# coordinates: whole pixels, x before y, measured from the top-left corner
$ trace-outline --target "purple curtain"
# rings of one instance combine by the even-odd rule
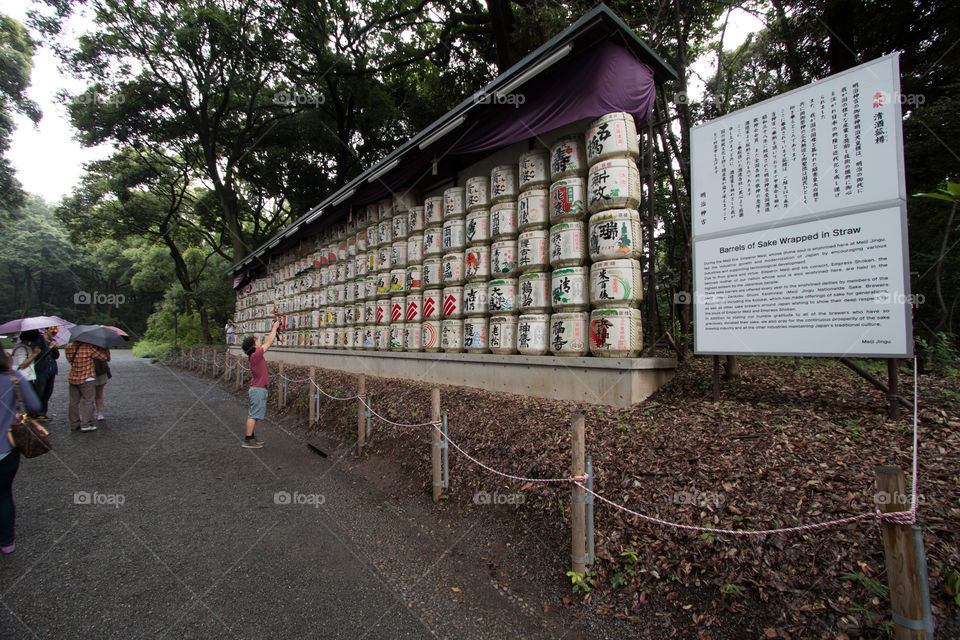
[[[585,118],[596,118],[608,113],[622,111],[631,113],[639,126],[648,121],[654,105],[655,87],[652,70],[620,45],[608,40],[580,54],[574,53],[552,71],[542,73],[516,91],[526,99],[521,106],[508,104],[490,105],[467,134],[453,145],[450,153],[460,154],[494,149],[541,134]],[[544,140],[548,146],[553,140]]]

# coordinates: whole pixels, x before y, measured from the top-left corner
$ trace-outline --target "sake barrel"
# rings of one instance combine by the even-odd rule
[[[518,273],[517,254],[517,239],[494,242],[491,247],[490,259],[491,263],[491,273],[494,278],[502,278],[514,276]]]
[[[586,151],[588,164],[592,166],[598,162],[613,158],[621,158],[636,159],[639,155],[639,145],[635,121],[631,114],[623,112],[613,112],[600,117],[589,124],[586,133]]]
[[[463,319],[464,315],[463,304],[464,286],[455,286],[445,287],[442,292],[442,314],[443,318]]]
[[[333,326],[336,327],[341,328],[345,326],[346,322],[346,310],[343,305],[338,305],[333,308],[334,317]]]
[[[354,282],[355,301],[360,302],[366,300],[367,284],[366,286],[367,276],[357,278]]]
[[[443,230],[443,226],[437,227],[427,227],[424,232],[423,253],[425,259],[431,257],[438,257],[443,255],[444,251],[442,244]]]
[[[367,250],[375,249],[379,244],[379,227],[377,222],[370,223],[365,230]]]
[[[394,214],[399,213],[407,213],[414,207],[419,199],[419,193],[414,189],[405,189],[394,194]]]
[[[376,328],[376,338],[375,336],[376,348],[379,351],[390,351],[390,326],[386,324],[384,325],[378,325]]]
[[[422,234],[425,228],[425,222],[424,205],[418,205],[411,208],[408,213],[408,234]]]
[[[444,286],[463,284],[465,281],[465,254],[461,251],[444,254],[442,261],[442,266],[441,281]]]
[[[464,217],[466,212],[465,203],[465,187],[451,187],[443,191],[443,219],[445,220]]]
[[[337,327],[329,326],[323,328],[323,347],[326,349],[333,349],[337,343]]]
[[[363,323],[367,325],[371,325],[376,323],[378,300],[366,300],[364,303]]]
[[[393,233],[392,220],[388,218],[380,221],[378,224],[378,231],[380,246],[388,246],[392,244],[393,240]]]
[[[400,322],[398,323],[391,323],[389,327],[389,335],[390,351],[404,351],[404,337],[405,333],[404,328],[404,323]]]
[[[366,255],[367,263],[367,274],[375,274],[378,268],[378,249],[369,248]]]
[[[401,295],[399,296],[394,296],[390,298],[390,322],[395,323],[404,321],[406,313],[406,307],[405,296]]]
[[[363,337],[362,348],[365,350],[374,350],[376,345],[375,343],[376,327],[370,324],[366,324],[363,328]]]
[[[517,278],[492,279],[488,284],[488,309],[491,315],[502,314],[514,314],[518,312],[517,301],[517,290],[518,282]]]
[[[409,235],[406,241],[407,250],[407,264],[409,265],[422,263],[423,258],[424,236],[420,233]]]
[[[563,220],[580,220],[584,218],[587,212],[585,182],[584,178],[574,177],[559,180],[552,183],[550,190],[550,219],[553,223]]]
[[[392,198],[386,198],[378,201],[378,216],[377,218],[378,222],[389,221],[391,220],[394,214],[393,202]]]
[[[546,273],[530,273],[522,274],[518,280],[518,309],[521,314],[540,313],[548,313],[552,310],[549,292],[550,276]]]
[[[587,195],[588,209],[590,213],[596,213],[610,209],[627,208],[632,209],[637,207],[640,201],[640,181],[638,169],[634,161],[629,158],[617,158],[596,163],[590,169],[587,181]]]
[[[437,287],[443,284],[441,276],[442,270],[442,258],[436,257],[434,258],[425,258],[422,264],[422,288],[425,289],[433,287]]]
[[[423,351],[430,352],[440,352],[440,336],[441,322],[438,320],[425,320],[421,325],[421,347]]]
[[[356,233],[355,237],[355,241],[356,255],[362,255],[366,253],[367,247],[367,243],[366,226]]]
[[[349,260],[343,263],[344,269],[344,280],[348,282],[355,280],[357,274],[356,271],[356,264],[355,260]]]
[[[439,320],[442,315],[442,290],[434,288],[423,291],[423,308],[422,315],[424,321],[433,320]]]
[[[342,348],[347,349],[353,349],[353,344],[354,332],[352,327],[348,327],[350,328],[345,328],[340,331],[341,341]]]
[[[355,271],[358,277],[366,276],[368,272],[368,268],[367,255],[365,251],[363,254],[359,255],[354,259],[355,265]]]
[[[488,319],[485,317],[468,317],[464,320],[463,331],[463,342],[466,352],[471,353],[485,353],[489,352],[488,335]]]
[[[590,351],[595,356],[617,358],[636,358],[642,348],[641,313],[639,309],[631,308],[599,308],[592,311],[590,317]]]
[[[408,263],[408,248],[406,240],[399,240],[401,241],[394,242],[391,248],[391,255],[390,262],[391,268],[405,268]]]
[[[639,213],[631,209],[616,209],[595,214],[590,217],[589,224],[590,233],[589,242],[589,248],[590,256],[593,261],[627,258],[639,258],[641,251],[641,242],[642,234]]]
[[[339,284],[345,282],[346,278],[346,274],[345,265],[343,262],[337,262],[334,267],[334,282]]]
[[[377,296],[377,292],[379,281],[378,274],[374,274],[372,275],[368,275],[365,279],[365,300],[374,300]]]
[[[488,282],[471,282],[464,286],[463,303],[464,314],[469,317],[488,314]]]
[[[465,277],[467,282],[485,281],[489,280],[491,272],[490,265],[490,248],[488,245],[470,246],[464,254],[464,261]]]
[[[460,353],[464,351],[463,338],[463,329],[464,321],[461,319],[444,319],[441,323],[441,336],[440,340],[441,348],[444,352],[451,353]]]
[[[501,202],[492,206],[490,210],[490,237],[492,241],[516,238],[518,234],[517,211],[517,205],[515,201]]]
[[[445,219],[442,229],[442,241],[441,245],[444,253],[455,251],[461,251],[466,248],[465,221],[463,218]]]
[[[523,314],[519,316],[517,324],[517,351],[523,355],[546,355],[549,350],[548,338],[549,326],[549,314]]]
[[[443,219],[443,196],[433,196],[424,199],[424,223],[425,227],[436,226],[442,225]]]
[[[642,291],[641,268],[639,261],[631,259],[619,259],[617,260],[608,260],[592,263],[590,270],[590,280],[591,304],[595,307],[636,307],[643,297]]]
[[[421,341],[422,337],[422,324],[419,322],[408,322],[404,324],[404,347],[406,351],[413,352],[417,352],[422,351]]]
[[[550,164],[548,151],[537,149],[520,154],[518,170],[519,186],[521,194],[527,190],[548,186],[550,182]]]
[[[500,355],[513,354],[517,353],[517,316],[509,315],[498,315],[490,317],[488,325],[488,342],[491,353]]]
[[[407,266],[406,273],[406,291],[411,292],[419,292],[423,289],[422,270],[422,265],[418,264]]]
[[[347,238],[347,257],[350,258],[354,257],[357,253],[356,238],[355,234],[353,234]]]
[[[357,302],[352,305],[352,320],[351,324],[356,325],[362,325],[364,322],[364,302]]]
[[[389,296],[390,292],[390,272],[379,272],[376,277],[377,277],[376,293],[377,297]],[[337,302],[336,298],[333,302]]]
[[[408,213],[404,212],[396,215],[392,218],[392,234],[394,242],[398,240],[405,240],[408,235]]]
[[[387,244],[378,248],[377,253],[377,261],[376,270],[379,272],[388,271],[391,267],[391,263],[392,245]]]
[[[354,283],[350,282],[342,285],[343,289],[343,296],[342,301],[345,303],[352,303],[356,301]]]
[[[557,268],[568,266],[579,266],[585,264],[587,256],[587,251],[584,222],[579,221],[573,222],[561,222],[552,226],[550,230],[550,262],[552,267]]]
[[[545,271],[549,268],[548,247],[548,231],[539,229],[521,233],[518,242],[518,269],[523,273]]]
[[[337,257],[338,261],[346,260],[347,256],[347,242],[345,238],[337,242]]]
[[[537,229],[546,229],[549,225],[549,211],[548,207],[549,193],[546,189],[537,188],[521,192],[518,198],[518,231],[522,232]]]
[[[476,176],[467,179],[465,183],[466,205],[466,209],[468,213],[475,210],[488,208],[490,204],[490,178],[486,176]]]
[[[583,136],[565,136],[557,140],[551,145],[550,166],[550,179],[554,182],[562,178],[585,175],[587,167]]]
[[[375,323],[379,325],[385,324],[390,322],[390,313],[391,311],[390,306],[391,302],[389,298],[382,298],[377,300]]]
[[[402,294],[406,292],[406,268],[397,268],[390,271],[389,289],[391,295]]]
[[[405,298],[405,310],[404,321],[409,323],[414,322],[421,322],[423,319],[422,313],[423,295],[419,293],[410,293]]]
[[[366,222],[368,225],[372,223],[375,224],[379,221],[379,208],[378,203],[372,203],[367,205],[366,206]]]
[[[465,234],[466,242],[468,246],[472,245],[487,244],[490,242],[490,213],[488,209],[484,208],[469,212],[466,217]]]
[[[359,350],[363,349],[363,328],[361,325],[357,325],[352,328],[353,339],[352,340],[352,349]]]
[[[490,183],[490,200],[493,204],[510,201],[515,201],[519,192],[518,167],[515,163],[494,167],[491,172]]]

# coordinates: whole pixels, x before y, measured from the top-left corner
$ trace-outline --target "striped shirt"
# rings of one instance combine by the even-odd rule
[[[89,378],[95,377],[94,360],[109,360],[108,352],[102,348],[85,342],[71,342],[65,349],[66,359],[71,363],[71,369],[67,379],[70,384],[81,384]]]

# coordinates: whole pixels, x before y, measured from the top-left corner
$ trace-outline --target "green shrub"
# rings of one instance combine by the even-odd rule
[[[174,345],[169,343],[147,340],[141,340],[134,344],[132,351],[135,356],[142,358],[147,358],[162,363],[166,362],[175,355],[177,351]]]

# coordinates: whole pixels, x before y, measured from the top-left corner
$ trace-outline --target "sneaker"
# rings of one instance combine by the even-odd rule
[[[96,420],[101,421],[105,420],[104,414],[102,412],[98,412],[95,417]]]
[[[263,447],[263,443],[252,438],[250,439],[244,438],[242,445],[243,448],[254,449],[261,448]]]
[[[96,425],[91,424],[89,425],[80,427],[79,431],[83,432],[87,432],[94,431],[97,429]]]
[[[265,442],[260,439],[259,439],[255,434],[251,436],[251,440],[261,445]]]
[[[15,543],[11,543],[10,545],[0,546],[0,553],[5,555],[13,553],[16,549]]]

